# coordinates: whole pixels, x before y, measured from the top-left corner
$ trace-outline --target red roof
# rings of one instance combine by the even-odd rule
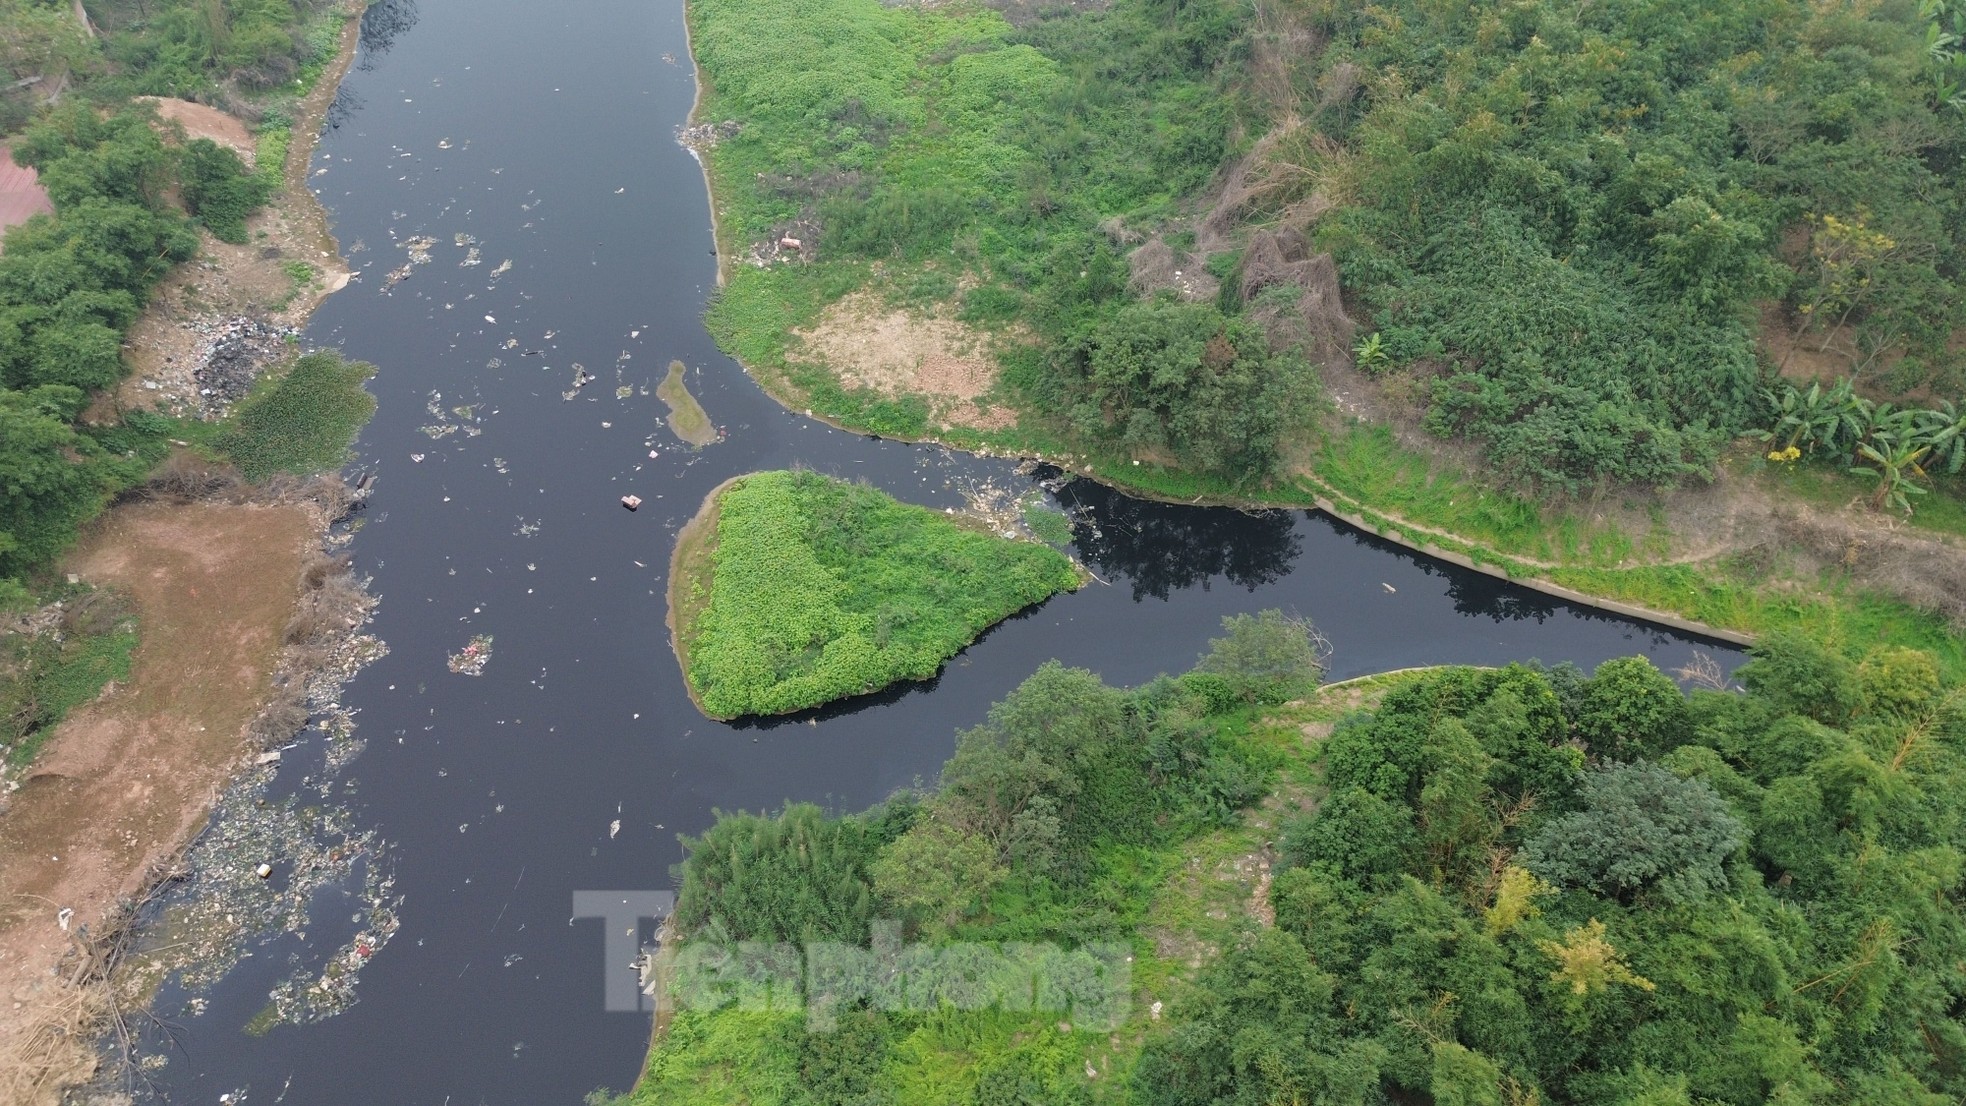
[[[38,174],[34,169],[18,166],[13,161],[8,147],[0,144],[0,229],[28,221],[33,215],[54,212],[46,190],[38,184]]]

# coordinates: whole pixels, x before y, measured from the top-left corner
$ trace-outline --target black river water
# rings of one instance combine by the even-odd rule
[[[346,907],[322,904],[315,946],[288,936],[269,941],[186,1012],[183,992],[165,989],[151,1097],[168,1102],[479,1104],[573,1103],[596,1086],[627,1087],[645,1053],[649,1016],[604,1011],[600,921],[570,921],[572,895],[582,889],[669,888],[679,832],[700,832],[718,809],[775,807],[789,798],[854,810],[936,772],[961,729],[1050,657],[1128,685],[1189,667],[1226,614],[1278,606],[1311,617],[1333,643],[1332,678],[1437,662],[1598,661],[1639,652],[1670,668],[1703,648],[1732,665],[1729,648],[1574,607],[1395,547],[1318,514],[1165,507],[1078,480],[1057,496],[1083,512],[1077,553],[1105,580],[1007,622],[958,657],[937,680],[770,724],[714,724],[690,706],[664,625],[666,565],[675,531],[716,483],[738,472],[797,464],[871,482],[910,502],[959,506],[965,485],[1034,486],[1009,463],[847,434],[780,408],[712,344],[700,321],[716,272],[704,179],[674,135],[692,106],[693,78],[679,0],[383,0],[367,14],[360,54],[327,125],[312,179],[361,278],[324,304],[306,338],[377,364],[378,415],[358,443],[359,464],[378,478],[352,553],[383,600],[373,626],[391,650],[346,689],[366,744],[337,799],[390,843],[402,929],[365,967],[354,1006],[318,1024],[243,1032],[292,955],[319,957],[348,936]],[[690,365],[689,382],[726,438],[696,453],[668,437],[653,387],[673,357]],[[445,659],[477,633],[495,636],[493,657],[480,678],[448,672]],[[436,239],[408,281],[384,288],[418,235]],[[301,747],[279,768],[274,798],[312,769]],[[597,378],[566,400],[577,362]],[[617,505],[630,492],[647,501],[635,514]],[[434,440],[424,426],[469,426]]]

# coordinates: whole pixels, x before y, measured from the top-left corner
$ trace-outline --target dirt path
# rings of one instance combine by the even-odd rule
[[[70,1020],[87,1005],[55,972],[83,926],[99,934],[120,899],[139,893],[147,872],[170,859],[202,822],[211,801],[245,753],[242,734],[266,694],[286,623],[293,614],[304,559],[315,540],[315,521],[301,508],[198,504],[126,506],[106,516],[69,564],[89,582],[128,593],[139,611],[141,634],[130,682],[76,712],[58,728],[0,823],[0,1102],[23,1104],[47,1100],[52,1082],[89,1073],[94,1036]],[[74,911],[63,928],[59,911]]]

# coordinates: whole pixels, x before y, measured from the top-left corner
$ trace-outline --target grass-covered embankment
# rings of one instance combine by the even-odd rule
[[[741,477],[716,489],[699,517],[680,535],[671,573],[670,606],[677,651],[693,694],[706,714],[720,718],[791,712],[878,689],[900,679],[926,679],[988,627],[1081,581],[1069,558],[1042,544],[1000,538],[958,518],[898,502],[877,490],[808,472],[772,471]]]

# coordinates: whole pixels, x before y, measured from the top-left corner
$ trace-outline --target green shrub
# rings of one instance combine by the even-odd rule
[[[245,244],[247,237],[245,218],[266,202],[270,192],[268,178],[249,172],[237,154],[204,138],[196,138],[187,143],[182,155],[181,173],[181,191],[187,210],[221,240],[234,244]]]

